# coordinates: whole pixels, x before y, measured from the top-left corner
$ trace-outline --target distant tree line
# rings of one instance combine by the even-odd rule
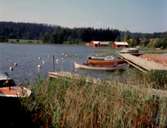
[[[100,40],[113,41],[120,36],[120,31],[111,29],[104,29],[84,28],[76,28],[70,29],[72,28],[66,28],[58,26],[47,25],[45,24],[25,23],[5,22],[0,22],[0,41],[5,41],[8,39],[21,39],[38,40],[42,40],[43,42],[50,43],[63,43],[68,42],[68,43],[72,42],[76,42],[76,43],[81,41],[85,42],[93,40]]]
[[[88,42],[92,40],[107,41],[127,41],[130,45],[131,46],[136,46],[138,45],[150,47],[154,47],[167,48],[167,32],[157,33],[134,33],[127,31],[121,31],[114,29],[105,29],[85,28],[67,28],[59,26],[55,26],[46,24],[26,23],[6,22],[0,22],[0,42],[7,42],[9,38],[10,39],[16,39],[21,40],[19,39],[26,40],[40,40],[44,43],[50,43],[61,44],[66,43],[70,44],[73,43]]]
[[[139,45],[144,47],[155,48],[159,48],[163,49],[167,48],[167,32],[163,32],[159,33],[161,32],[157,33],[159,32],[155,33],[137,33],[123,32],[124,34],[122,35],[126,35],[125,38],[125,39],[129,44],[131,46],[139,46]]]

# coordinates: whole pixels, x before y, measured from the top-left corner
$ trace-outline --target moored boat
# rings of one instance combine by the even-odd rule
[[[139,52],[139,48],[125,48],[121,50],[120,53],[127,53],[137,56],[139,56],[143,54],[140,50]]]
[[[16,85],[13,79],[11,79],[8,75],[4,74],[0,74],[0,97],[29,97],[31,94],[31,90],[21,86],[16,86]]]
[[[82,69],[97,70],[112,71],[117,70],[121,70],[122,68],[122,70],[127,68],[128,66],[128,65],[124,63],[125,64],[120,64],[109,66],[94,66],[86,64],[81,64],[74,62],[74,67],[77,69]]]
[[[97,60],[112,60],[116,58],[113,56],[107,56],[103,57],[95,56],[89,56],[88,59]]]
[[[13,79],[12,79],[6,74],[4,74],[0,73],[0,87],[7,87],[12,86],[16,86],[16,85]]]
[[[89,65],[96,66],[110,66],[114,65],[121,64],[125,63],[125,61],[118,58],[116,58],[112,56],[101,57],[91,56],[92,57],[88,57],[88,59],[86,63]]]
[[[29,97],[31,94],[31,90],[27,89],[28,88],[17,86],[13,86],[15,87],[1,87],[0,90],[0,97],[14,97],[12,98],[17,97],[15,98],[20,97]]]

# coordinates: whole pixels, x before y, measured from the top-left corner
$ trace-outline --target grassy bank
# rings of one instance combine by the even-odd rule
[[[41,40],[35,40],[21,39],[8,39],[8,43],[22,44],[43,44],[45,43]]]
[[[142,87],[138,88],[134,88],[130,85],[114,81],[113,82],[101,81],[95,84],[91,81],[87,82],[84,78],[78,80],[74,79],[59,78],[52,80],[38,80],[34,86],[33,90],[34,94],[28,99],[22,100],[22,105],[31,116],[32,122],[35,127],[54,128],[61,127],[74,128],[83,127],[87,128],[91,127],[100,128],[109,128],[107,127],[116,128],[126,128],[165,127],[167,126],[167,97],[162,96],[157,96],[151,93],[149,93],[148,89]],[[147,85],[152,83],[146,82]]]

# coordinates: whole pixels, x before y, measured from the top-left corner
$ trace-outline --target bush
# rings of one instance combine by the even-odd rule
[[[167,85],[166,87],[167,83],[167,71],[152,71],[148,73],[146,77],[147,77],[148,81],[148,83],[152,84],[152,87],[158,89],[167,89]]]
[[[167,48],[167,38],[154,38],[156,39],[151,39],[148,45],[148,47],[155,48],[160,48],[164,49]]]

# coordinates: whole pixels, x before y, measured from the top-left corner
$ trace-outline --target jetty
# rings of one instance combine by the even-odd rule
[[[80,75],[76,73],[66,72],[61,71],[59,72],[48,72],[48,77],[51,78],[60,78],[73,79],[77,80],[84,79],[87,81],[85,82],[90,82],[96,84],[100,82],[100,81],[101,80],[90,77],[85,77],[87,76],[83,77]]]
[[[152,61],[147,60],[143,58],[136,56],[126,53],[120,53],[119,55],[121,59],[122,59],[128,63],[132,66],[139,70],[143,72],[154,71],[167,71],[167,66],[165,66],[162,64]]]
[[[78,74],[68,72],[64,72],[63,71],[59,72],[48,72],[48,77],[51,78],[60,78],[62,77],[65,78],[63,77],[68,78],[72,78],[79,79],[80,77],[80,75]]]

